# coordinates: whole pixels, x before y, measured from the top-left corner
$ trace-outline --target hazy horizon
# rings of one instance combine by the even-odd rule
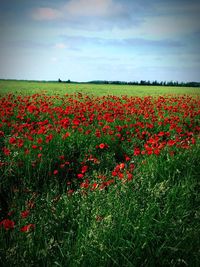
[[[27,0],[11,1],[2,0],[0,12],[0,79],[36,80],[55,81],[59,79],[83,82],[95,80],[105,80],[112,81],[116,80],[128,82],[133,81],[147,80],[189,82],[193,81],[198,82],[200,70],[200,25],[199,21],[200,1],[172,0],[133,1],[123,0],[59,0],[55,1],[45,0],[25,1]]]

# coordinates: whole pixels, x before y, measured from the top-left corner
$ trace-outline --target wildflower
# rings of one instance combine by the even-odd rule
[[[125,157],[125,161],[130,161],[130,157],[126,155]]]
[[[127,180],[129,181],[133,179],[133,175],[131,173],[127,173]]]
[[[16,138],[12,137],[9,139],[9,143],[11,144],[15,144],[16,142]]]
[[[80,173],[76,175],[78,176],[77,177],[80,179],[81,179],[85,176],[81,173]]]
[[[29,232],[30,230],[34,230],[35,228],[35,224],[29,224],[27,225],[26,225],[20,228],[20,232]]]
[[[73,122],[73,125],[78,126],[80,124],[80,120],[75,118],[72,122]]]
[[[166,143],[170,146],[173,146],[176,142],[177,141],[171,140],[170,140]]]
[[[36,106],[32,105],[29,105],[27,108],[27,110],[31,113],[35,112],[33,111],[37,109]]]
[[[118,178],[121,179],[125,178],[124,177],[124,174],[120,172],[118,174]]]
[[[52,134],[48,134],[50,135],[46,136],[46,143],[48,143],[53,139],[53,135]]]
[[[125,168],[125,164],[124,163],[120,163],[119,166],[120,170],[123,170]]]
[[[5,230],[14,229],[15,223],[15,222],[9,219],[5,219],[0,222],[0,226],[3,226]]]
[[[139,148],[135,148],[134,151],[134,156],[136,156],[140,155],[140,149]]]
[[[86,165],[84,165],[81,170],[81,173],[85,174],[83,173],[87,172],[88,168],[88,166]]]
[[[60,164],[60,168],[63,169],[65,166],[65,164]]]
[[[19,139],[18,142],[17,147],[18,145],[18,149],[19,148],[23,147],[24,143],[22,139]]]
[[[54,170],[53,174],[56,175],[58,174],[58,170]]]
[[[81,182],[80,188],[85,188],[86,190],[89,186],[89,183],[87,182],[83,182],[82,184]]]
[[[8,148],[4,147],[2,148],[4,149],[2,149],[5,155],[8,156],[10,155],[10,150]]]
[[[64,160],[66,158],[64,157],[66,156],[62,155],[58,157],[61,159],[59,160]]]
[[[160,150],[158,149],[154,149],[154,151],[153,151],[155,155],[160,155]]]
[[[102,142],[99,146],[100,149],[104,149],[105,148],[105,144],[103,143]]]
[[[42,144],[43,140],[42,138],[38,138],[37,141],[38,144]]]
[[[117,176],[117,172],[116,171],[112,171],[112,176],[115,176],[113,177]]]
[[[129,167],[130,165],[130,168],[134,169],[135,168],[134,161],[133,159],[132,162],[131,160]]]
[[[95,190],[98,186],[98,184],[96,182],[92,184],[91,189],[91,190]]]
[[[67,193],[70,197],[74,192],[74,190],[73,189],[69,189],[67,192]]]
[[[26,211],[22,211],[21,214],[21,218],[24,219],[28,217],[30,213],[30,211],[28,210],[24,210]]]

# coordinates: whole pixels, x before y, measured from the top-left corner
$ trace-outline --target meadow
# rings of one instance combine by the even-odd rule
[[[149,96],[154,96],[174,94],[179,95],[188,94],[195,97],[200,95],[200,88],[196,87],[185,87],[163,86],[145,86],[115,85],[109,84],[107,85],[89,84],[66,83],[50,82],[21,81],[4,80],[0,80],[0,95],[6,94],[10,92],[16,94],[25,94],[30,95],[32,94],[44,92],[49,95],[54,95],[56,94],[63,95],[67,93],[75,93],[79,92],[89,95],[101,96],[104,95],[114,95],[119,96],[123,95],[134,96],[139,96],[141,97],[151,95]]]
[[[200,123],[200,88],[107,85],[0,81],[0,176],[0,205],[0,260],[1,266],[88,266],[129,266],[200,266],[200,163]]]

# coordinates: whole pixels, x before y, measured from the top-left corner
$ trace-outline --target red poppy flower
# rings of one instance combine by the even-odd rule
[[[80,173],[76,175],[78,176],[77,177],[80,179],[81,179],[85,176],[81,173]]]
[[[28,210],[24,210],[26,211],[22,211],[21,214],[21,218],[24,219],[28,217],[30,213],[30,211]]]
[[[70,197],[74,192],[74,190],[73,189],[69,189],[67,192],[67,193]]]
[[[14,221],[8,219],[4,219],[4,220],[0,222],[0,226],[3,226],[5,230],[14,229],[15,223]]]
[[[112,176],[115,176],[113,177],[117,176],[117,172],[116,171],[112,171]]]
[[[84,165],[81,170],[81,173],[85,174],[83,173],[87,172],[88,168],[88,166],[86,165]]]
[[[58,170],[54,170],[53,174],[56,175],[58,174]]]
[[[130,157],[129,156],[125,156],[125,161],[130,161]]]
[[[53,139],[53,135],[52,134],[48,134],[50,135],[46,136],[46,143],[48,143]]]
[[[9,139],[9,143],[11,144],[15,144],[16,142],[16,138],[12,137]]]
[[[99,146],[100,149],[104,149],[105,148],[105,144],[103,143],[102,142]]]
[[[95,190],[98,186],[98,184],[96,182],[92,184],[91,190]]]
[[[133,175],[131,173],[127,173],[127,180],[129,180],[129,181],[133,179]]]
[[[35,224],[30,224],[26,225],[20,228],[20,231],[23,232],[29,232],[30,230],[34,230],[35,228]]]
[[[70,133],[67,132],[67,133],[63,135],[63,139],[65,139],[70,136]]]
[[[120,163],[119,166],[120,170],[123,170],[125,168],[125,164],[124,163]]]
[[[86,190],[89,186],[89,183],[87,182],[83,182],[82,184],[81,182],[80,188],[85,188]]]
[[[175,145],[176,141],[172,140],[170,140],[166,143],[170,146],[171,146]]]
[[[8,148],[4,147],[2,148],[4,149],[2,149],[5,155],[8,156],[10,155],[10,150]]]
[[[38,144],[41,144],[43,142],[42,138],[38,138],[37,141]]]
[[[134,151],[134,155],[136,156],[140,155],[140,149],[139,148],[135,148]]]

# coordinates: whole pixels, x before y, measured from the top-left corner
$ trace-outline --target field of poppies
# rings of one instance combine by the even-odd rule
[[[200,179],[200,150],[199,146],[200,128],[200,97],[192,95],[175,95],[145,96],[109,95],[99,96],[77,92],[72,93],[49,95],[44,92],[32,94],[3,94],[0,98],[0,178],[0,205],[0,256],[1,266],[83,266],[200,266],[200,197],[199,193]]]

